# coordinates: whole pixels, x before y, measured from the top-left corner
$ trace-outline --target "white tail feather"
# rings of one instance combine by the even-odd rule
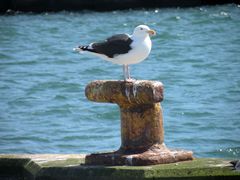
[[[81,48],[77,47],[72,49],[74,50],[73,51],[77,52],[82,53],[83,51]]]

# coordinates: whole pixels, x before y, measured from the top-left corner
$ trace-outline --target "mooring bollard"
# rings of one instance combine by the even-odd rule
[[[86,97],[91,101],[102,102],[115,103],[119,105],[121,114],[121,147],[116,152],[90,154],[86,156],[86,164],[91,165],[145,165],[169,163],[193,159],[192,153],[191,151],[175,150],[171,150],[166,147],[164,143],[163,117],[160,103],[163,99],[163,86],[161,82],[155,81],[140,80],[124,81],[107,81],[97,80],[88,84],[85,90]]]

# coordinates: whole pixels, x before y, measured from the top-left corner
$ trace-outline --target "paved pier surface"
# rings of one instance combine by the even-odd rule
[[[93,179],[102,180],[125,180],[158,179],[199,179],[203,180],[208,179],[240,179],[240,171],[233,170],[233,168],[229,160],[219,159],[196,159],[192,161],[186,161],[175,163],[158,165],[146,166],[88,166],[84,165],[85,159],[85,155],[77,154],[28,154],[22,155],[4,154],[0,154],[0,180],[18,180],[22,179],[27,180],[65,180],[67,179],[76,180],[80,179],[85,180],[95,180]]]

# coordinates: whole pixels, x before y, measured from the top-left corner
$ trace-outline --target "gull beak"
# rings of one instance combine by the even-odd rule
[[[156,31],[151,29],[146,32],[151,36],[152,36],[156,35]]]

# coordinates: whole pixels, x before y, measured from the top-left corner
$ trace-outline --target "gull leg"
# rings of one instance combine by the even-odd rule
[[[128,65],[123,65],[123,72],[125,82],[127,79],[127,74],[126,76],[127,72],[126,73],[127,70],[126,66]]]
[[[130,76],[130,72],[129,65],[126,65],[126,71],[127,79],[131,79]]]
[[[125,64],[124,63],[123,68],[124,80],[127,81],[127,80],[131,80],[130,74],[129,65]]]

